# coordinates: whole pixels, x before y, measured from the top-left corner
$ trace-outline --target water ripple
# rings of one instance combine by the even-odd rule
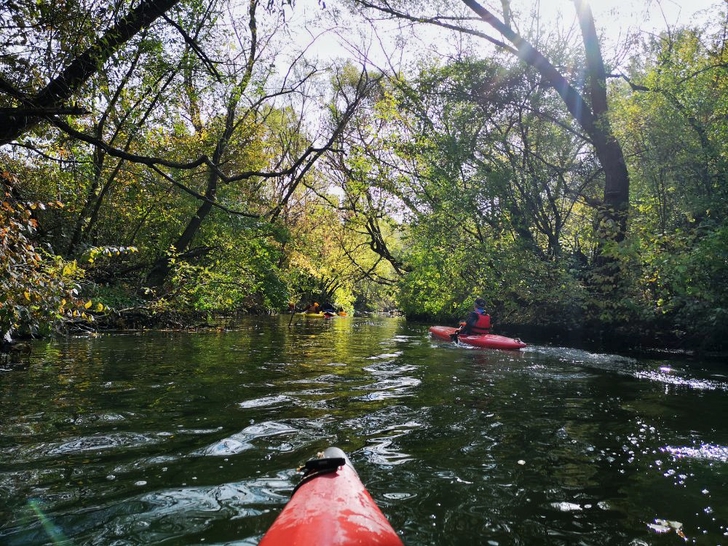
[[[377,355],[374,355],[367,358],[369,360],[391,360],[395,359],[403,354],[403,352],[401,351],[397,351],[393,353],[385,353]]]
[[[279,407],[285,405],[291,405],[297,403],[294,399],[285,395],[278,395],[276,396],[270,396],[244,401],[239,403],[238,406],[243,409],[266,407]]]
[[[273,504],[283,504],[288,500],[291,488],[291,473],[281,473],[274,477],[234,483],[227,483],[211,487],[186,487],[156,491],[143,495],[136,500],[126,503],[127,510],[119,511],[112,508],[106,516],[110,519],[103,527],[101,542],[111,544],[131,535],[133,543],[146,544],[158,543],[201,532],[212,527],[218,522],[258,516],[268,511],[258,507]]]
[[[405,422],[383,427],[379,429],[371,431],[368,439],[369,445],[362,449],[363,454],[370,463],[378,465],[399,465],[412,460],[414,458],[409,454],[399,450],[395,442],[399,438],[407,435],[414,430],[422,429],[423,425],[419,422],[410,420]]]
[[[405,396],[413,396],[414,394],[411,389],[420,385],[422,383],[418,378],[406,377],[385,380],[359,387],[356,389],[363,390],[370,390],[374,392],[353,398],[359,400],[366,400],[370,401],[390,399]]]
[[[132,448],[145,446],[159,442],[159,437],[156,435],[152,436],[135,433],[122,432],[113,434],[105,434],[83,437],[61,443],[47,450],[47,453],[54,456],[61,455],[67,455],[87,452],[92,451],[100,451],[121,448]]]
[[[362,449],[362,452],[369,463],[377,465],[383,465],[390,466],[400,465],[414,459],[410,454],[399,451],[395,448],[396,446],[392,438],[371,438],[372,444]]]
[[[253,448],[252,440],[259,438],[298,432],[297,429],[289,425],[273,421],[268,421],[249,426],[241,431],[193,453],[194,455],[213,456],[225,456],[237,454]]]
[[[392,362],[388,362],[384,363],[380,363],[362,368],[366,371],[375,375],[396,375],[413,371],[418,369],[418,367],[413,365],[403,365]]]

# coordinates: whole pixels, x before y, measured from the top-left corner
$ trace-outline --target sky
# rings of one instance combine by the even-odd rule
[[[644,27],[653,28],[664,28],[666,22],[672,25],[689,23],[698,13],[714,6],[725,4],[725,0],[663,0],[659,3],[655,0],[592,0],[591,5],[595,18],[601,19],[606,18],[610,19],[615,27],[633,26],[637,24]],[[542,5],[559,3],[560,0],[541,0]]]
[[[727,4],[727,0],[590,0],[597,28],[603,31],[608,43],[618,44],[628,32],[658,32],[670,27],[704,21],[706,10]],[[552,19],[559,10],[564,14],[564,21],[570,23],[575,16],[572,0],[511,0],[511,5],[528,10],[537,7],[545,20]],[[318,0],[297,0],[292,15],[305,21],[305,29],[300,39],[302,43],[311,38],[311,33],[318,34],[317,25],[324,25],[325,18]],[[351,48],[342,47],[339,43],[340,39],[332,35],[325,35],[316,39],[316,45],[311,50],[316,54],[325,57],[352,57]],[[484,6],[500,14],[501,0],[480,0]],[[348,31],[344,33],[346,40],[358,42],[355,31]],[[369,46],[373,52],[379,47],[377,40],[370,37]],[[384,40],[394,39],[385,32],[380,35]],[[328,5],[333,7],[337,6],[333,0],[329,0]],[[390,45],[387,49],[396,49]],[[454,7],[460,3],[453,2]]]
[[[705,13],[709,8],[725,4],[727,0],[649,0],[592,0],[590,4],[598,27],[604,28],[610,39],[615,39],[622,31],[639,29],[649,32],[660,31],[672,26],[690,24],[695,21],[701,21],[705,19]],[[573,12],[570,0],[540,0],[541,7],[547,9],[559,4],[564,5]]]

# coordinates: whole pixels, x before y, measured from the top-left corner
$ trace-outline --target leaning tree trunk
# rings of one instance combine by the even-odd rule
[[[173,245],[172,254],[177,255],[181,254],[187,251],[204,220],[211,211],[216,198],[218,179],[218,174],[211,170],[208,177],[208,184],[204,197],[206,198],[198,208],[195,215],[189,221],[184,231]],[[168,254],[157,259],[147,276],[147,285],[153,287],[157,287],[162,285],[171,271],[172,265],[172,257]]]
[[[581,29],[586,58],[588,103],[583,97],[545,56],[511,28],[474,0],[461,0],[483,20],[504,36],[515,47],[514,51],[520,59],[538,71],[544,79],[561,97],[570,113],[588,135],[603,169],[605,179],[603,201],[597,207],[596,219],[597,251],[592,278],[592,286],[597,300],[601,301],[605,295],[612,301],[619,301],[623,291],[623,277],[616,247],[626,237],[629,203],[629,177],[622,148],[612,131],[608,116],[606,73],[591,9],[585,0],[574,0]]]
[[[595,122],[593,129],[589,132],[598,158],[604,171],[605,181],[603,202],[598,206],[596,217],[597,252],[589,279],[597,312],[602,322],[611,322],[618,320],[625,296],[625,276],[622,271],[624,260],[620,258],[619,245],[626,237],[629,207],[629,177],[622,149],[611,129],[607,99],[606,74],[591,10],[586,0],[574,0],[581,29],[587,65],[588,85]]]
[[[105,63],[127,42],[177,4],[180,0],[145,0],[140,3],[115,25],[111,28],[80,56],[76,58],[52,80],[34,96],[26,96],[18,90],[4,89],[4,91],[18,98],[21,103],[17,109],[5,109],[0,115],[0,147],[11,142],[34,127],[43,120],[43,113],[50,115],[61,113],[61,109],[66,105],[89,79],[101,69]]]

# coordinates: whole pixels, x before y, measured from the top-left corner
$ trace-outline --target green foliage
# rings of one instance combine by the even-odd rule
[[[725,70],[725,53],[720,32],[712,37],[708,31],[683,29],[678,32],[660,35],[645,43],[645,50],[633,66],[630,78],[646,90],[633,93],[624,86],[614,96],[620,121],[621,138],[629,152],[633,184],[634,204],[631,221],[633,249],[640,263],[634,269],[640,273],[633,276],[642,317],[677,335],[673,339],[702,339],[705,346],[721,346],[726,338],[725,310],[728,306],[728,294],[725,289],[726,217],[728,198],[726,179],[726,136],[728,129],[725,113],[728,106],[728,74]]]
[[[100,258],[104,258],[117,257],[129,253],[134,253],[139,250],[135,247],[123,247],[108,246],[104,247],[93,247],[86,250],[80,259],[85,263],[91,265],[95,264]]]
[[[248,232],[246,236],[233,240],[218,236],[213,240],[216,244],[214,253],[195,264],[172,256],[172,273],[161,297],[157,303],[158,309],[171,310],[180,312],[193,311],[205,313],[224,313],[247,312],[263,313],[286,308],[288,300],[288,290],[277,264],[282,256],[275,242],[263,233]]]
[[[728,333],[726,314],[728,307],[728,292],[725,281],[728,270],[728,226],[721,225],[703,236],[698,236],[694,233],[684,232],[658,238],[655,246],[644,253],[645,263],[645,274],[643,281],[646,297],[657,317],[670,324],[671,329],[684,335],[704,337],[706,345],[721,344]]]
[[[402,308],[408,316],[457,320],[471,309],[474,297],[485,296],[492,313],[501,321],[568,328],[579,326],[588,309],[582,264],[573,265],[589,230],[582,223],[593,215],[578,205],[577,183],[583,192],[593,187],[578,181],[580,176],[590,177],[595,168],[592,158],[579,152],[579,145],[563,124],[555,125],[550,120],[564,115],[562,106],[550,95],[520,86],[531,77],[519,68],[507,69],[493,63],[464,58],[448,66],[434,66],[422,72],[419,79],[399,87],[399,117],[414,119],[406,125],[413,135],[399,135],[393,146],[415,174],[399,178],[399,194],[406,196],[412,219],[406,231],[407,262],[413,266],[400,282]]]
[[[404,276],[399,285],[400,290],[399,294],[400,306],[403,312],[409,317],[414,319],[431,317],[452,319],[457,312],[461,302],[456,300],[458,294],[465,289],[459,273],[455,257],[446,253],[444,249],[439,253],[420,251],[412,252],[409,257],[413,268],[412,272]]]
[[[698,241],[696,245],[683,256],[683,263],[677,264],[674,269],[676,277],[674,284],[675,294],[672,304],[678,308],[678,324],[684,331],[695,331],[707,334],[711,343],[723,342],[728,334],[728,283],[725,282],[728,277],[728,226],[722,225]]]

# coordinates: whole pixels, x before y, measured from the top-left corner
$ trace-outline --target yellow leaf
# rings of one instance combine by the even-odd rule
[[[29,301],[31,300],[30,292],[29,291],[25,291],[24,294],[25,298]]]
[[[84,307],[85,309],[89,309],[92,305],[92,301],[90,300],[84,304]]]

